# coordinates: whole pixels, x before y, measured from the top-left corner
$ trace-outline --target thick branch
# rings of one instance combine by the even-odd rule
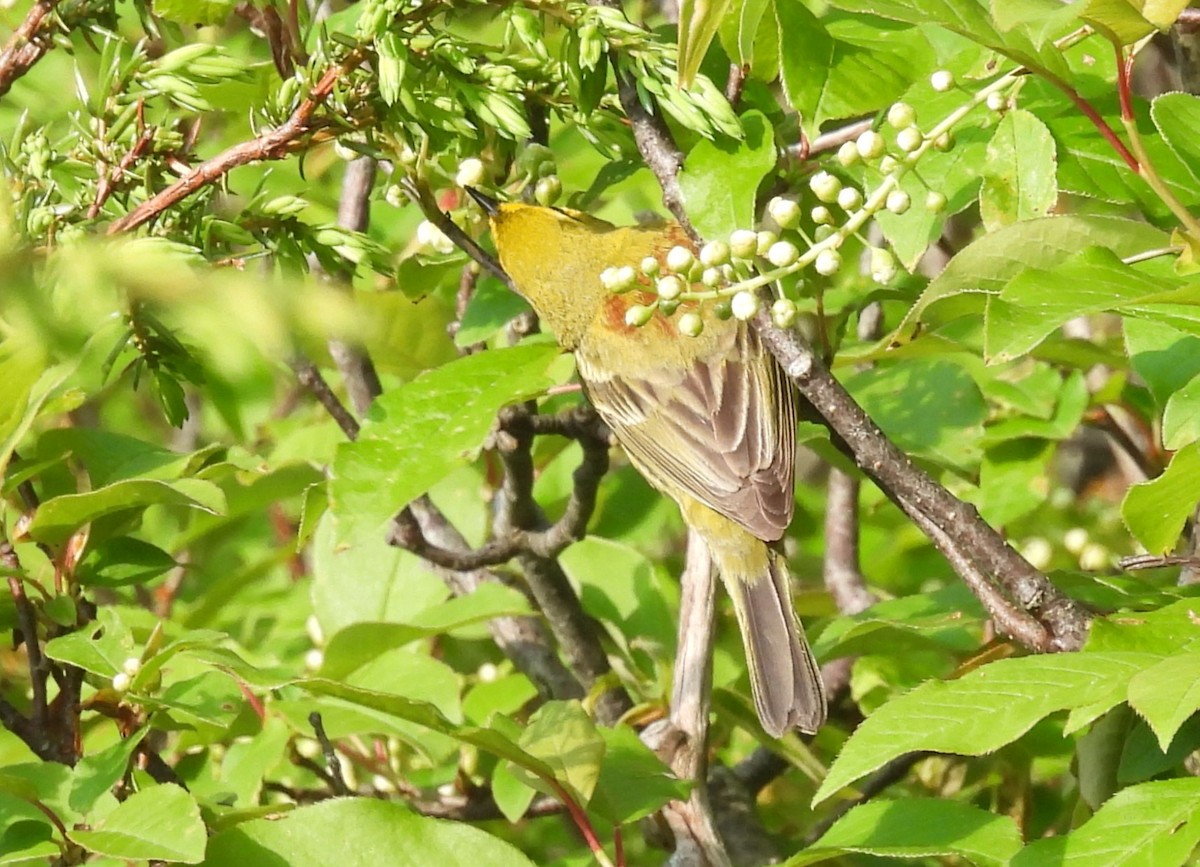
[[[912,462],[878,427],[841,386],[817,356],[792,332],[777,328],[765,314],[753,321],[765,343],[800,391],[849,450],[858,466],[914,519],[977,593],[995,579],[1012,600],[1009,604],[997,590],[981,601],[998,607],[992,612],[1005,628],[1015,629],[1018,640],[1030,641],[1037,650],[1075,650],[1082,645],[1090,619],[1087,612],[1061,592],[1005,542],[1003,538],[979,516],[975,508],[958,499]],[[1030,612],[1036,621],[1022,613]]]

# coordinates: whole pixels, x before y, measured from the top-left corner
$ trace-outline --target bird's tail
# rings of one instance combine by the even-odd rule
[[[822,678],[792,603],[789,572],[783,556],[760,540],[743,532],[740,546],[712,545],[714,559],[734,604],[742,634],[756,707],[761,724],[770,735],[777,737],[794,728],[806,733],[815,733],[826,720],[826,701]],[[736,548],[750,548],[739,556]]]

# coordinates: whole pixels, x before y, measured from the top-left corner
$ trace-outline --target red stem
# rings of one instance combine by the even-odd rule
[[[1069,85],[1050,76],[1049,80],[1063,91],[1083,114],[1091,121],[1101,134],[1114,148],[1134,173],[1141,174],[1141,168],[1139,162],[1129,149],[1091,104]],[[1118,75],[1119,81],[1122,75],[1119,71]],[[1119,69],[1123,68],[1123,64],[1119,64]]]
[[[623,837],[620,826],[614,826],[613,832],[614,842],[614,857],[615,867],[626,867],[625,856],[623,842]]]
[[[557,780],[549,779],[547,780],[554,789],[559,799],[565,806],[573,821],[579,829],[591,851],[603,853],[603,848],[593,827],[585,812],[566,789]]]
[[[1134,117],[1132,101],[1131,76],[1133,64],[1135,59],[1132,53],[1125,58],[1123,47],[1114,44],[1117,62],[1117,82],[1122,118],[1126,121],[1132,121]]]

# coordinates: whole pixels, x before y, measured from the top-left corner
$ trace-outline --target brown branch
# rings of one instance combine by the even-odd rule
[[[788,145],[785,151],[789,159],[797,161],[804,161],[818,154],[837,149],[846,142],[855,140],[864,132],[872,128],[874,121],[870,118],[858,120],[822,134],[810,141],[803,138],[796,144]]]
[[[866,588],[859,561],[859,515],[858,498],[860,485],[857,478],[835,467],[829,471],[824,529],[825,549],[823,561],[824,582],[841,614],[850,615],[860,613],[876,601],[875,596]]]
[[[10,90],[14,82],[29,71],[53,46],[52,36],[57,24],[53,13],[59,0],[38,0],[0,51],[0,98]]]
[[[982,600],[1004,628],[1016,630],[1013,636],[1039,650],[1076,650],[1082,645],[1091,615],[1057,588],[1005,542],[998,532],[982,519],[975,508],[961,501],[912,462],[878,427],[841,386],[813,351],[793,332],[777,328],[764,313],[753,324],[799,390],[844,445],[859,467],[918,524],[977,594],[982,593],[987,597]],[[994,580],[1004,589],[1008,599],[990,583]]]
[[[235,168],[259,161],[281,159],[300,147],[305,137],[329,125],[331,121],[316,116],[316,112],[342,77],[362,63],[366,57],[365,49],[354,49],[341,63],[329,68],[288,119],[278,127],[251,140],[233,146],[196,167],[182,178],[109,225],[107,233],[113,235],[134,229],[151,220],[203,187],[216,183]]]
[[[39,743],[30,745],[38,755],[42,755],[50,748],[48,718],[47,683],[49,671],[47,662],[42,654],[37,623],[37,613],[26,593],[20,574],[22,570],[15,549],[7,538],[0,537],[0,563],[8,573],[7,582],[16,610],[19,631],[25,645],[32,692],[32,704],[28,730]]]
[[[308,720],[313,729],[316,738],[321,747],[326,764],[327,776],[336,795],[350,795],[351,791],[343,774],[340,760],[334,747],[325,730],[321,714],[315,711],[309,714]]]
[[[145,155],[154,139],[157,127],[148,127],[143,129],[129,151],[123,156],[116,166],[111,167],[100,179],[94,200],[85,214],[89,220],[98,216],[103,206],[124,177],[125,173],[140,159]],[[139,117],[143,109],[139,104]]]
[[[299,383],[308,389],[334,420],[349,440],[356,440],[360,430],[359,423],[334,393],[320,372],[312,362],[306,359],[298,359],[291,363]]]

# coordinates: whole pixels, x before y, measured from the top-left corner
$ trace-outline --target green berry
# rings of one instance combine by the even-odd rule
[[[699,314],[690,311],[681,315],[676,326],[680,332],[686,336],[691,337],[697,337],[703,332],[703,321]]]
[[[763,230],[758,232],[756,236],[757,246],[757,255],[761,256],[765,256],[769,248],[778,240],[778,236],[774,232],[767,230]]]
[[[817,205],[811,210],[810,215],[813,222],[818,225],[826,225],[834,222],[834,218],[832,213],[829,208],[823,205]]]
[[[896,260],[892,253],[884,248],[871,248],[869,259],[869,267],[872,278],[878,283],[885,284],[891,281],[896,275],[897,271]]]
[[[731,254],[731,249],[729,244],[721,240],[715,240],[707,243],[702,247],[699,256],[700,261],[707,269],[725,264],[729,261]]]
[[[837,158],[839,163],[844,167],[848,168],[856,164],[860,160],[861,155],[855,142],[849,141],[842,144],[837,152]]]
[[[549,175],[538,180],[535,186],[534,195],[535,200],[540,204],[547,207],[553,205],[558,199],[562,192],[562,185],[558,175]]]
[[[653,307],[642,305],[632,305],[626,310],[625,317],[626,324],[631,327],[640,327],[645,325],[650,320],[653,315],[654,311]]]
[[[947,207],[947,197],[942,192],[930,190],[926,195],[925,204],[926,209],[933,213],[940,213]]]
[[[657,276],[661,269],[660,264],[657,258],[653,256],[648,256],[643,258],[639,266],[641,273],[649,277]]]

